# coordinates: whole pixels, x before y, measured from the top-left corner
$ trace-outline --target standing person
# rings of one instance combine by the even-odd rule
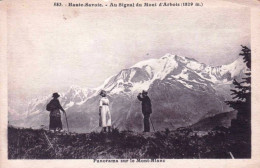
[[[144,118],[143,117],[144,127],[144,131],[142,132],[150,132],[150,124],[149,119],[150,121],[150,115],[152,112],[152,107],[150,98],[148,96],[148,92],[144,90],[143,89],[142,93],[139,93],[137,97],[142,103],[142,111]]]
[[[64,113],[65,113],[65,111],[60,104],[59,100],[57,99],[61,96],[57,93],[53,93],[53,99],[48,103],[46,108],[48,112],[49,110],[50,112],[50,119],[49,130],[52,131],[61,131],[62,129],[61,115],[60,110]]]
[[[102,90],[101,91],[100,96],[102,96],[101,100],[100,98],[99,107],[99,114],[101,118],[100,125],[103,129],[101,130],[104,132],[106,132],[106,128],[108,128],[108,132],[111,132],[111,116],[109,108],[109,99],[107,97],[106,91]]]

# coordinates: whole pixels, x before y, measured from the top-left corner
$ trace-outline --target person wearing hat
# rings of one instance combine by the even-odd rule
[[[143,116],[144,118],[143,117],[144,127],[144,132],[150,132],[150,115],[152,112],[152,107],[150,98],[148,96],[148,92],[144,90],[143,89],[142,93],[139,93],[137,97],[140,102],[141,100],[142,104],[142,110]]]
[[[108,132],[111,132],[111,114],[109,108],[109,98],[108,100],[106,92],[105,90],[101,90],[100,95],[102,97],[99,102],[99,113],[100,119],[99,126],[103,127],[102,128],[102,131],[105,132],[107,131],[107,127],[108,128]]]
[[[50,119],[49,130],[52,131],[61,131],[62,129],[61,115],[60,110],[64,113],[65,113],[65,111],[60,104],[59,100],[57,99],[61,96],[57,93],[53,93],[53,99],[47,104],[47,108],[46,108],[49,112],[50,110]]]

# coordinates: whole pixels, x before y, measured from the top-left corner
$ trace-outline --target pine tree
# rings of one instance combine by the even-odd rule
[[[251,50],[247,47],[242,45],[242,49],[240,54],[238,55],[242,56],[245,63],[247,67],[247,69],[245,73],[245,77],[240,82],[235,79],[234,78],[233,85],[236,87],[233,89],[231,89],[232,101],[228,101],[226,102],[227,104],[238,112],[236,121],[233,121],[231,127],[241,127],[236,129],[244,130],[248,133],[250,133],[251,127],[251,76]]]

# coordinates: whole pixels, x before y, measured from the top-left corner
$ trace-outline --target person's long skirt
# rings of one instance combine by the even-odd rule
[[[111,126],[111,116],[109,108],[107,105],[103,105],[101,111],[101,126],[104,127]]]
[[[61,115],[59,110],[55,110],[51,112],[50,115],[50,122],[49,129],[52,130],[60,129],[61,130],[62,128]]]

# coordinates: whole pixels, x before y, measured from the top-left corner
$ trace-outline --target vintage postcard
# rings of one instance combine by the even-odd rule
[[[21,0],[0,1],[0,9],[1,99],[1,140],[0,167],[131,167],[176,167],[235,168],[246,167],[255,168],[260,167],[259,126],[259,92],[257,86],[259,82],[260,24],[260,1],[178,1],[85,0],[41,0],[37,1]]]

